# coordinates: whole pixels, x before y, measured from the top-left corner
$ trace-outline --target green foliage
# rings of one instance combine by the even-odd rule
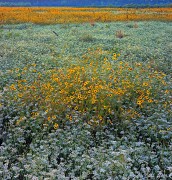
[[[79,39],[80,41],[87,42],[92,42],[94,40],[93,36],[87,33],[84,33]]]

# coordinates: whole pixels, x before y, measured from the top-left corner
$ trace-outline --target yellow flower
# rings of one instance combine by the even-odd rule
[[[149,99],[149,97],[147,96],[145,96],[145,99]]]
[[[108,112],[111,113],[111,109],[109,107]]]
[[[16,125],[19,125],[22,121],[26,119],[25,117],[21,117],[16,121]]]
[[[140,101],[139,99],[137,102],[138,105],[141,105],[142,103],[141,99]]]
[[[96,101],[93,97],[92,99],[92,103],[93,105]]]
[[[97,93],[99,91],[95,89],[94,92],[95,93]]]
[[[107,106],[104,106],[104,109],[107,109]]]
[[[54,125],[54,129],[58,129],[59,126],[56,122]]]
[[[118,55],[115,53],[113,53],[113,57],[116,57]]]
[[[18,95],[19,98],[22,98],[23,95],[20,93]]]
[[[15,85],[13,83],[10,87],[11,90],[16,90]]]
[[[78,110],[78,106],[77,106],[73,109]]]
[[[169,90],[165,90],[165,94],[168,94],[169,92]]]
[[[69,120],[72,121],[72,116],[71,117],[70,115]]]
[[[88,82],[89,81],[84,82],[83,86],[84,85],[85,87],[88,83]]]
[[[53,114],[52,119],[56,119],[56,116],[54,115]]]
[[[98,117],[100,121],[103,120],[103,117],[99,115]]]
[[[148,86],[148,83],[144,82],[143,85],[144,86]]]
[[[49,122],[51,119],[50,115],[47,119]]]
[[[114,83],[118,82],[117,81],[117,78],[114,78]]]
[[[82,99],[82,95],[80,94],[78,94],[78,99]]]
[[[74,96],[70,96],[70,99],[73,100],[74,98]]]
[[[35,112],[35,116],[38,116],[40,114],[37,112]]]
[[[149,99],[148,102],[151,103],[154,101],[151,99]]]
[[[148,90],[146,92],[148,96],[150,93],[150,91]]]
[[[141,66],[141,63],[136,63],[137,66]]]
[[[67,114],[66,117],[68,119],[71,117]]]
[[[117,55],[118,54],[114,53],[112,58],[113,60],[117,60]]]
[[[32,66],[36,67],[36,64],[34,63],[30,65],[32,65]]]

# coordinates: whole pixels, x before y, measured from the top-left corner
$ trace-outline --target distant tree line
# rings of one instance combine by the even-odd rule
[[[18,3],[12,2],[0,2],[0,6],[4,7],[3,6],[7,7],[5,6],[9,7],[7,6],[11,7],[15,7],[18,6],[16,7],[20,6],[24,7],[27,6],[25,7],[32,6],[31,3],[27,2],[16,2]]]
[[[112,0],[0,0],[0,6],[64,6],[83,7],[108,7],[132,7],[171,7],[171,0],[148,0],[114,0],[116,1]]]

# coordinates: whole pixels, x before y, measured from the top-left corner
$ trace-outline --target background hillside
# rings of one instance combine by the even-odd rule
[[[0,5],[3,6],[130,6],[134,5],[141,6],[146,6],[151,5],[149,6],[160,5],[158,6],[166,5],[171,3],[171,0],[93,0],[81,0],[83,1],[77,0],[0,0]]]

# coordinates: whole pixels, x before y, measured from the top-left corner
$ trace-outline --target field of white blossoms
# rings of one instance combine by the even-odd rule
[[[85,180],[89,179],[104,180],[162,179],[167,180],[172,178],[172,127],[171,104],[171,88],[172,22],[158,21],[128,21],[124,22],[99,22],[72,24],[64,24],[42,25],[28,23],[24,24],[8,24],[0,25],[0,157],[0,179],[19,180],[27,179],[48,180],[71,180]]]

